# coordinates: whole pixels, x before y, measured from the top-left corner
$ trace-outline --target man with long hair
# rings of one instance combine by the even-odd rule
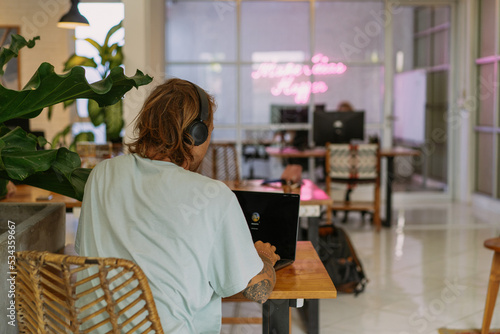
[[[241,293],[248,299],[262,303],[267,300],[275,284],[274,263],[279,259],[274,246],[259,241],[254,244],[245,219],[235,195],[224,183],[195,173],[206,153],[213,128],[214,98],[193,83],[179,79],[171,79],[155,88],[145,102],[136,120],[136,139],[128,145],[130,153],[103,161],[94,168],[86,184],[75,246],[78,253],[84,256],[117,257],[130,259],[140,266],[148,278],[165,333],[221,333],[221,298]]]

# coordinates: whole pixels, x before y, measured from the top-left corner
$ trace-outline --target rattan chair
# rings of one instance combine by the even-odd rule
[[[16,252],[16,308],[20,333],[32,334],[59,333],[164,333],[161,324],[147,279],[139,266],[129,260],[113,258],[93,258],[34,251]]]
[[[357,145],[343,144],[334,144],[326,143],[327,155],[325,158],[325,172],[326,176],[325,181],[327,193],[331,196],[332,187],[331,183],[342,183],[347,184],[347,189],[344,201],[334,201],[334,204],[328,208],[327,215],[328,221],[331,221],[331,211],[338,211],[357,211],[366,212],[368,211],[373,213],[373,222],[378,232],[381,228],[380,211],[380,159],[378,158],[379,150],[378,144],[361,144]],[[359,184],[374,184],[374,193],[372,201],[351,201],[350,195],[355,186]]]
[[[211,143],[203,160],[198,170],[199,173],[214,179],[225,181],[240,181],[240,167],[236,147],[234,143]]]

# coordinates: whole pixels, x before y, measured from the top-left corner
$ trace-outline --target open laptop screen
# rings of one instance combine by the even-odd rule
[[[276,253],[280,256],[281,260],[275,266],[276,270],[295,261],[296,246],[298,234],[298,225],[300,198],[299,194],[290,194],[266,192],[240,191],[234,191],[247,221],[254,242],[260,240],[264,242],[268,242],[276,247]]]

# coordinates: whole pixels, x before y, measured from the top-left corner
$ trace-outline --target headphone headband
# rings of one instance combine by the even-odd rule
[[[199,101],[200,108],[199,115],[199,119],[202,121],[206,121],[208,118],[208,98],[206,93],[197,85],[193,83],[192,84],[196,89]]]

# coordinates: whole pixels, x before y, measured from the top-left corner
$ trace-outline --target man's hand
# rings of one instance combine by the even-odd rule
[[[270,261],[272,266],[280,259],[279,255],[275,253],[276,251],[276,247],[271,245],[270,243],[264,243],[261,241],[256,241],[254,245],[259,255],[263,261],[268,260]]]

